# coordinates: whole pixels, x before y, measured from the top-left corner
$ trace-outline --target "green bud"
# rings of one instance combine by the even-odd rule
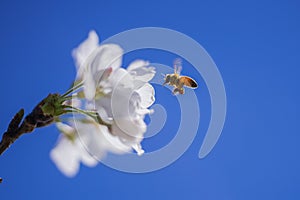
[[[49,94],[43,101],[43,105],[41,107],[42,110],[45,115],[59,116],[60,115],[64,113],[64,109],[63,102],[66,100],[63,97],[58,94]]]

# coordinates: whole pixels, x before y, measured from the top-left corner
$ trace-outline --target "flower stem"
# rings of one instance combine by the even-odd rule
[[[109,129],[111,126],[112,125],[108,123],[103,120],[98,113],[94,111],[90,111],[84,110],[77,108],[71,106],[65,105],[65,108],[69,108],[70,110],[71,111],[86,115],[92,118],[97,122],[102,125],[104,125],[108,127]]]
[[[70,94],[78,89],[83,86],[83,82],[77,83],[75,82],[73,86],[74,87],[72,87],[61,96],[64,98],[65,98]]]

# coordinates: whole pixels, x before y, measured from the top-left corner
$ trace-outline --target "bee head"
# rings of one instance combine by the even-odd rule
[[[163,85],[168,84],[169,84],[171,75],[170,74],[166,74],[165,76],[164,74],[164,81]]]
[[[165,74],[164,77],[165,79],[169,79],[171,76],[171,74]]]

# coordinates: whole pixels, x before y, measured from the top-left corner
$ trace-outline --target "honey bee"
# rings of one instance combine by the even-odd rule
[[[174,62],[174,74],[166,74],[164,77],[164,81],[163,85],[167,84],[171,86],[174,86],[173,93],[175,96],[178,92],[180,94],[184,94],[184,90],[183,86],[185,86],[194,89],[198,87],[197,82],[193,79],[191,77],[185,76],[180,76],[180,74],[182,67],[182,63],[181,59],[176,59]]]

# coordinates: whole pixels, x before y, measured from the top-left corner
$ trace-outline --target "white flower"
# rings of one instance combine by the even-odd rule
[[[77,79],[83,79],[84,83],[89,86],[84,88],[85,92],[85,96],[88,100],[92,100],[94,97],[97,83],[98,83],[107,68],[108,69],[113,70],[121,66],[123,51],[121,47],[115,44],[111,44],[99,45],[99,40],[97,35],[95,31],[90,31],[89,36],[79,47],[73,50],[73,57],[74,57],[77,69]]]
[[[147,109],[154,103],[154,89],[148,82],[155,76],[155,69],[149,66],[149,62],[141,60],[137,60],[131,63],[127,69],[121,68],[122,57],[123,51],[121,47],[115,44],[98,45],[99,40],[97,34],[92,30],[87,39],[73,51],[73,55],[77,69],[77,79],[84,81],[83,90],[85,98],[80,100],[83,102],[75,105],[82,105],[84,110],[96,110],[103,121],[104,122],[99,124],[93,119],[89,117],[82,117],[77,119],[73,122],[68,122],[69,126],[64,125],[63,132],[68,132],[65,128],[71,129],[74,137],[71,141],[67,134],[60,137],[56,146],[51,152],[51,158],[62,172],[68,176],[72,176],[76,174],[79,168],[80,162],[88,166],[94,166],[97,162],[96,157],[99,161],[109,152],[120,154],[129,153],[133,149],[141,156],[144,152],[141,145],[147,127],[144,121],[145,114],[151,114],[152,110]]]
[[[59,137],[57,144],[54,149],[51,150],[50,155],[51,158],[59,169],[68,177],[72,177],[77,174],[81,162],[86,165],[92,167],[97,164],[97,160],[90,155],[86,150],[82,143],[76,135],[75,129],[67,125],[61,123],[57,123],[58,129],[64,134]]]
[[[144,115],[152,112],[146,109],[154,103],[154,89],[147,81],[153,77],[155,72],[154,69],[148,70],[144,65],[145,63],[138,61],[141,65],[136,68],[137,71],[143,71],[146,73],[139,74],[129,70],[127,71],[121,68],[116,70],[116,72],[112,74],[108,81],[107,85],[111,85],[112,88],[110,93],[106,94],[106,96],[95,100],[95,108],[104,116],[108,119],[113,119],[111,133],[119,138],[126,145],[133,148],[139,155],[143,155],[143,151],[140,144],[146,131],[146,125],[144,122]]]
[[[78,121],[77,120],[76,124],[69,125],[61,123],[60,122],[56,124],[58,129],[63,133],[59,138],[55,147],[50,151],[50,156],[60,171],[69,177],[73,177],[79,171],[80,163],[82,163],[90,167],[96,166],[99,160],[105,157],[107,151],[117,154],[122,154],[130,152],[130,147],[125,145],[116,137],[111,135],[106,127],[98,124],[92,120],[88,120],[84,122]]]

